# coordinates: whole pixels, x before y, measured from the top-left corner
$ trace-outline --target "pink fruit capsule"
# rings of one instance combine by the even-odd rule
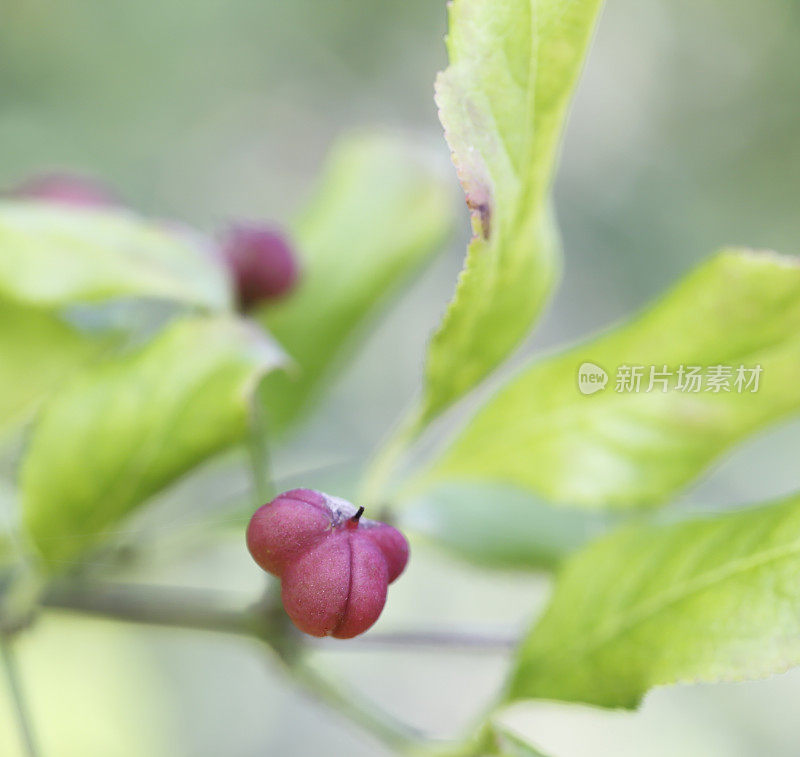
[[[385,604],[388,585],[401,574],[408,560],[409,550],[405,537],[391,526],[362,518],[363,508],[356,508],[348,502],[313,490],[297,489],[282,494],[256,511],[247,528],[247,545],[252,556],[263,569],[281,578],[283,603],[287,613],[298,628],[311,635],[350,638],[364,632],[376,622]]]

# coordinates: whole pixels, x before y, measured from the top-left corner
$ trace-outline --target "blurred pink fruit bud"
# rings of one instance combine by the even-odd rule
[[[261,302],[280,297],[288,293],[295,286],[299,273],[297,257],[292,247],[284,235],[272,228],[253,225],[237,225],[229,229],[223,240],[223,253],[234,278],[241,307],[246,310]]]
[[[65,173],[53,173],[32,176],[10,190],[8,194],[16,198],[47,201],[69,205],[88,207],[117,205],[118,201],[111,191],[99,182],[87,177]]]

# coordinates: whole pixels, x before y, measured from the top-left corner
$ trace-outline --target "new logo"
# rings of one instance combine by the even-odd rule
[[[593,363],[589,362],[584,362],[580,367],[578,371],[578,387],[581,393],[585,395],[590,395],[602,390],[606,387],[609,377],[605,370]]]

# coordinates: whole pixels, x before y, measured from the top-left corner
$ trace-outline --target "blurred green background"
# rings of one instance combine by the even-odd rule
[[[131,204],[159,217],[183,219],[213,231],[232,218],[286,220],[302,200],[332,138],[349,127],[386,123],[427,140],[458,191],[432,101],[432,77],[444,64],[444,0],[373,1],[177,0],[132,3],[121,0],[3,0],[0,28],[0,184],[6,186],[36,171],[67,168],[100,176]],[[545,350],[593,332],[640,306],[717,247],[734,242],[797,254],[800,240],[800,4],[794,1],[612,0],[607,7],[572,111],[555,193],[566,254],[565,281],[528,350]],[[322,754],[381,755],[379,746],[292,690],[269,659],[245,642],[207,635],[129,628],[54,616],[24,639],[20,655],[45,756],[183,755],[195,757]],[[797,755],[800,729],[792,704],[800,694],[800,672],[762,682],[668,689],[650,694],[641,713],[624,715],[556,705],[516,706],[507,721],[559,757],[614,755]],[[275,455],[280,486],[315,485],[347,495],[355,473],[405,406],[418,383],[425,340],[452,291],[469,230],[465,211],[457,239],[387,317],[337,383],[314,420]],[[465,727],[501,683],[506,661],[502,656],[359,651],[333,642],[318,656],[323,664],[398,715],[446,737]],[[415,542],[411,569],[395,588],[379,628],[472,626],[511,631],[533,616],[548,586],[540,576],[481,572]],[[795,421],[746,444],[683,498],[682,506],[731,506],[799,489],[800,424]],[[256,596],[262,581],[235,529],[224,545],[180,559],[156,559],[136,578],[193,586],[215,585],[241,597]],[[247,486],[238,459],[218,463],[171,495],[150,524],[167,544],[209,508]],[[7,693],[0,689],[0,755],[18,754]]]

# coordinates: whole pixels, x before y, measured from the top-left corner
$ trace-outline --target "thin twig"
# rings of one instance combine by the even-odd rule
[[[245,599],[232,598],[229,592],[194,589],[183,587],[101,582],[77,582],[65,581],[52,584],[40,601],[45,608],[70,610],[127,622],[247,635],[252,635],[260,620],[267,620],[262,607],[247,606]],[[419,649],[426,648],[455,652],[468,651],[504,652],[513,648],[519,640],[518,634],[440,630],[401,630],[392,632],[375,631],[344,642],[303,636],[306,643],[319,649],[333,651],[350,651],[377,648]]]
[[[251,636],[253,613],[247,608],[238,607],[231,603],[230,595],[219,592],[193,589],[186,587],[176,587],[98,582],[64,582],[54,582],[41,598],[41,605],[46,608],[66,610],[128,622],[150,625],[173,627]]]
[[[412,414],[403,419],[390,434],[388,439],[380,445],[378,451],[369,464],[359,487],[359,501],[368,505],[375,505],[382,501],[386,493],[386,488],[396,470],[414,439],[417,428],[417,416]]]
[[[66,610],[128,622],[233,634],[266,642],[285,665],[288,675],[308,693],[331,707],[394,750],[405,749],[419,742],[425,737],[414,729],[397,721],[383,711],[344,691],[309,665],[301,650],[310,646],[319,649],[346,651],[373,648],[433,648],[443,651],[467,651],[506,652],[515,645],[517,638],[514,634],[494,634],[430,630],[373,633],[345,642],[304,637],[291,626],[279,605],[274,591],[268,592],[263,601],[249,606],[240,600],[236,601],[226,592],[175,587],[99,582],[78,582],[65,580],[51,585],[41,598],[43,608]]]
[[[16,660],[10,639],[5,636],[0,636],[0,647],[9,687],[14,702],[18,725],[25,752],[28,757],[37,757],[38,753],[33,734],[33,728],[24,696]]]
[[[251,412],[248,445],[251,460],[256,506],[264,505],[276,494],[270,471],[269,444],[266,428],[265,410],[261,402],[255,400]]]
[[[285,665],[288,675],[311,695],[330,706],[392,748],[407,747],[419,738],[415,731],[404,726],[379,710],[358,701],[356,697],[347,695],[306,663],[297,653],[299,634],[293,634],[285,646],[280,642],[286,621],[285,614],[275,621],[265,603],[232,610],[228,596],[219,592],[192,590],[180,587],[146,586],[131,584],[86,583],[80,584],[64,582],[52,586],[43,596],[42,605],[46,608],[68,610],[122,621],[152,625],[220,632],[260,639],[269,643]]]
[[[291,667],[291,674],[296,683],[302,687],[307,694],[338,712],[370,734],[394,751],[407,749],[427,739],[425,734],[395,719],[383,711],[366,703],[360,697],[348,694],[338,684],[334,684],[305,662],[298,662]]]

